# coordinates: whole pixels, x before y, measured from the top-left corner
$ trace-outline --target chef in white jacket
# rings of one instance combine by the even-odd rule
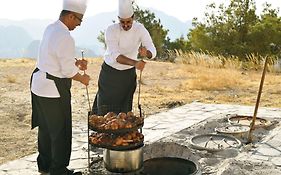
[[[132,4],[132,0],[119,0],[119,8],[118,13],[119,23],[111,24],[106,30],[105,35],[106,51],[104,55],[104,60],[99,77],[98,85],[98,89],[92,109],[93,113],[97,113],[102,115],[110,111],[117,113],[121,111],[123,112],[132,111],[133,96],[136,88],[136,69],[142,71],[144,68],[146,63],[142,60],[138,60],[138,55],[142,57],[153,58],[156,56],[156,50],[151,37],[144,25],[138,22],[134,21],[134,13]]]
[[[85,85],[89,84],[90,77],[86,74],[80,74],[78,69],[83,70],[87,69],[87,60],[75,60],[75,44],[74,39],[70,36],[70,31],[81,25],[82,19],[86,9],[86,0],[64,0],[63,5],[63,9],[58,20],[47,26],[40,44],[39,52],[36,67],[32,75],[31,80],[32,110],[32,129],[38,126],[38,150],[39,154],[37,158],[37,163],[39,172],[44,173],[50,173],[50,175],[62,175],[81,174],[83,173],[67,169],[70,160],[71,150],[72,128],[71,103],[71,94],[70,89],[72,80],[78,81]]]

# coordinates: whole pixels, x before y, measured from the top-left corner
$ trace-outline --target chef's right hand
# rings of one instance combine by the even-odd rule
[[[142,60],[138,61],[137,61],[135,65],[135,68],[138,70],[142,71],[144,69],[146,62]]]
[[[80,82],[85,85],[88,86],[89,85],[90,77],[89,75],[85,74],[83,74]]]
[[[82,60],[76,60],[75,64],[79,69],[83,71],[88,69],[87,68],[88,61],[84,59],[80,59]]]

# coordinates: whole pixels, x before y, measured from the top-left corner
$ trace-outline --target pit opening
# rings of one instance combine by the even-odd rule
[[[193,162],[189,160],[180,158],[172,157],[157,157],[159,158],[154,158],[144,161],[143,169],[143,173],[149,175],[195,175],[198,173],[198,169],[197,165]]]

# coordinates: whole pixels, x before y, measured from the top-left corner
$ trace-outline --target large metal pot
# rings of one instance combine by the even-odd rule
[[[103,154],[103,158],[105,166],[105,168],[109,171],[119,173],[123,173],[136,171],[142,168],[143,164],[143,151],[142,147],[138,148],[133,150],[119,151],[104,149]]]

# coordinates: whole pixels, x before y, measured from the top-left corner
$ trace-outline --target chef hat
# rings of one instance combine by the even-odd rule
[[[87,0],[64,0],[63,3],[63,10],[66,10],[74,12],[81,14],[84,14],[86,10],[87,6]]]
[[[132,0],[119,0],[119,10],[118,15],[119,17],[124,19],[129,18],[135,13],[133,11]]]

